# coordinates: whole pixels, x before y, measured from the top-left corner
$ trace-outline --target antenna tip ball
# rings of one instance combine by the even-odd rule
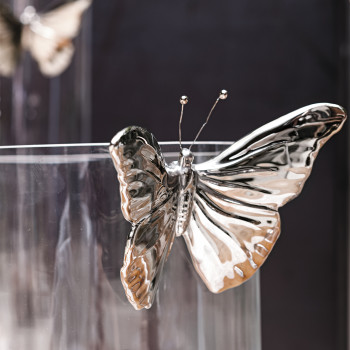
[[[189,100],[187,96],[183,95],[185,96],[181,96],[180,101],[181,104],[183,105],[187,104]]]
[[[221,100],[225,100],[228,96],[228,94],[227,90],[221,90],[219,97]]]

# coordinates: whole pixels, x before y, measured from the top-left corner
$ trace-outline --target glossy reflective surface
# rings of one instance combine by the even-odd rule
[[[183,149],[178,161],[169,166],[165,164],[160,148],[152,134],[140,127],[129,127],[116,134],[111,143],[110,152],[120,179],[123,214],[133,225],[127,244],[122,272],[122,279],[128,299],[136,309],[148,308],[152,305],[164,264],[169,254],[175,235],[183,235],[197,271],[210,291],[218,293],[239,285],[251,277],[265,261],[280,233],[280,220],[278,209],[300,193],[311,172],[314,161],[320,149],[328,139],[340,130],[346,119],[345,111],[339,105],[325,104],[315,104],[300,109],[265,125],[235,143],[217,156],[203,163],[192,165],[194,157],[188,149]]]
[[[168,259],[160,285],[151,309],[138,312],[131,307],[125,295],[120,278],[120,269],[122,265],[125,246],[130,227],[120,211],[120,199],[115,170],[109,155],[107,145],[95,146],[47,148],[0,148],[0,206],[0,349],[73,350],[79,349],[104,350],[225,349],[260,349],[260,325],[258,279],[254,278],[241,287],[216,295],[209,292],[194,270],[182,239],[176,239]],[[194,150],[196,158],[200,163],[214,156],[228,146],[222,145],[198,146]],[[161,145],[167,163],[177,159],[178,145]]]
[[[204,163],[195,165],[194,169],[198,175],[198,181],[193,212],[194,218],[184,236],[196,269],[210,290],[216,293],[237,286],[249,279],[265,261],[277,240],[280,233],[280,220],[278,209],[300,194],[311,172],[313,164],[321,147],[336,133],[341,129],[346,119],[346,114],[341,106],[330,104],[314,104],[300,109],[275,120],[263,126],[236,142],[218,156]]]

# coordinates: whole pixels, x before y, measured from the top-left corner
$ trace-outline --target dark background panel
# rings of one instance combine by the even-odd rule
[[[235,140],[272,119],[305,105],[317,102],[330,102],[344,104],[344,74],[341,54],[345,27],[345,2],[329,0],[293,1],[233,1],[185,0],[178,1],[161,0],[131,1],[98,1],[94,2],[93,57],[93,141],[106,142],[121,128],[133,124],[147,127],[160,140],[178,140],[179,97],[186,93],[191,100],[185,109],[183,132],[184,140],[192,140],[221,88],[229,90],[229,98],[218,106],[209,125],[201,136],[200,140]],[[344,164],[346,139],[345,135],[338,135],[322,150],[310,179],[300,197],[281,210],[282,234],[274,250],[262,270],[261,287],[263,349],[345,349],[345,247],[345,191],[347,185]]]
[[[271,119],[306,104],[323,101],[337,102],[337,72],[338,56],[337,27],[335,1],[323,0],[303,2],[285,1],[236,1],[215,2],[206,0],[201,2],[193,1],[146,1],[119,1],[115,3],[99,2],[94,5],[94,69],[93,74],[94,126],[93,140],[106,142],[111,136],[111,132],[129,124],[139,124],[151,129],[160,140],[177,139],[177,127],[179,111],[179,95],[187,94],[191,100],[186,109],[183,132],[185,139],[192,139],[221,88],[229,90],[230,98],[218,108],[210,127],[204,131],[202,139],[233,140]]]

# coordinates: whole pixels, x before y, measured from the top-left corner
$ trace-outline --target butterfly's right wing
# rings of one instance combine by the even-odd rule
[[[258,129],[235,143],[216,157],[206,162],[194,166],[197,177],[196,191],[190,224],[184,236],[195,267],[197,271],[210,290],[216,293],[237,286],[251,277],[264,262],[272,249],[280,233],[280,221],[278,209],[299,194],[311,172],[314,161],[323,144],[333,135],[340,130],[346,119],[346,114],[340,106],[328,104],[317,104],[303,108],[278,119]]]
[[[19,59],[20,55],[20,45],[22,29],[22,25],[19,20],[15,17],[7,6],[0,4],[0,74],[4,76],[11,76],[15,69]]]
[[[172,245],[175,234],[176,208],[177,200],[176,181],[172,181],[169,176],[158,144],[152,134],[139,127],[130,127],[123,130],[114,137],[111,142],[110,151],[119,179],[123,215],[133,226],[127,242],[124,258],[124,262],[121,272],[121,279],[128,298],[135,309],[147,308],[151,306],[156,293],[160,275]]]

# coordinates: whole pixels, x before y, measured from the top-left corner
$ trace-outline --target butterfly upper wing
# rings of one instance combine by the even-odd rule
[[[118,173],[123,214],[126,220],[130,221],[133,225],[126,247],[124,258],[124,264],[121,270],[121,277],[128,299],[136,309],[149,308],[153,301],[162,269],[173,243],[175,233],[176,209],[177,197],[176,184],[169,176],[158,144],[153,135],[138,127],[130,127],[123,130],[114,137],[111,143],[110,150],[113,161]]]
[[[76,37],[80,28],[83,13],[88,9],[91,4],[92,0],[77,0],[65,4],[47,13],[39,15],[27,25],[23,28],[22,43],[23,47],[28,50],[37,62],[42,73],[48,76],[56,76],[60,74],[67,68],[71,61],[74,51],[72,39]]]
[[[11,76],[13,73],[18,62],[20,54],[20,43],[21,39],[22,25],[18,19],[14,16],[7,6],[0,4],[0,74],[4,76]]]
[[[196,270],[211,291],[219,292],[238,285],[252,276],[266,259],[280,233],[280,221],[277,209],[299,194],[311,171],[313,163],[322,145],[341,128],[346,118],[344,110],[339,106],[327,104],[318,104],[309,106],[280,118],[258,129],[234,144],[216,157],[194,167],[197,177],[197,185],[191,221],[184,236]]]

